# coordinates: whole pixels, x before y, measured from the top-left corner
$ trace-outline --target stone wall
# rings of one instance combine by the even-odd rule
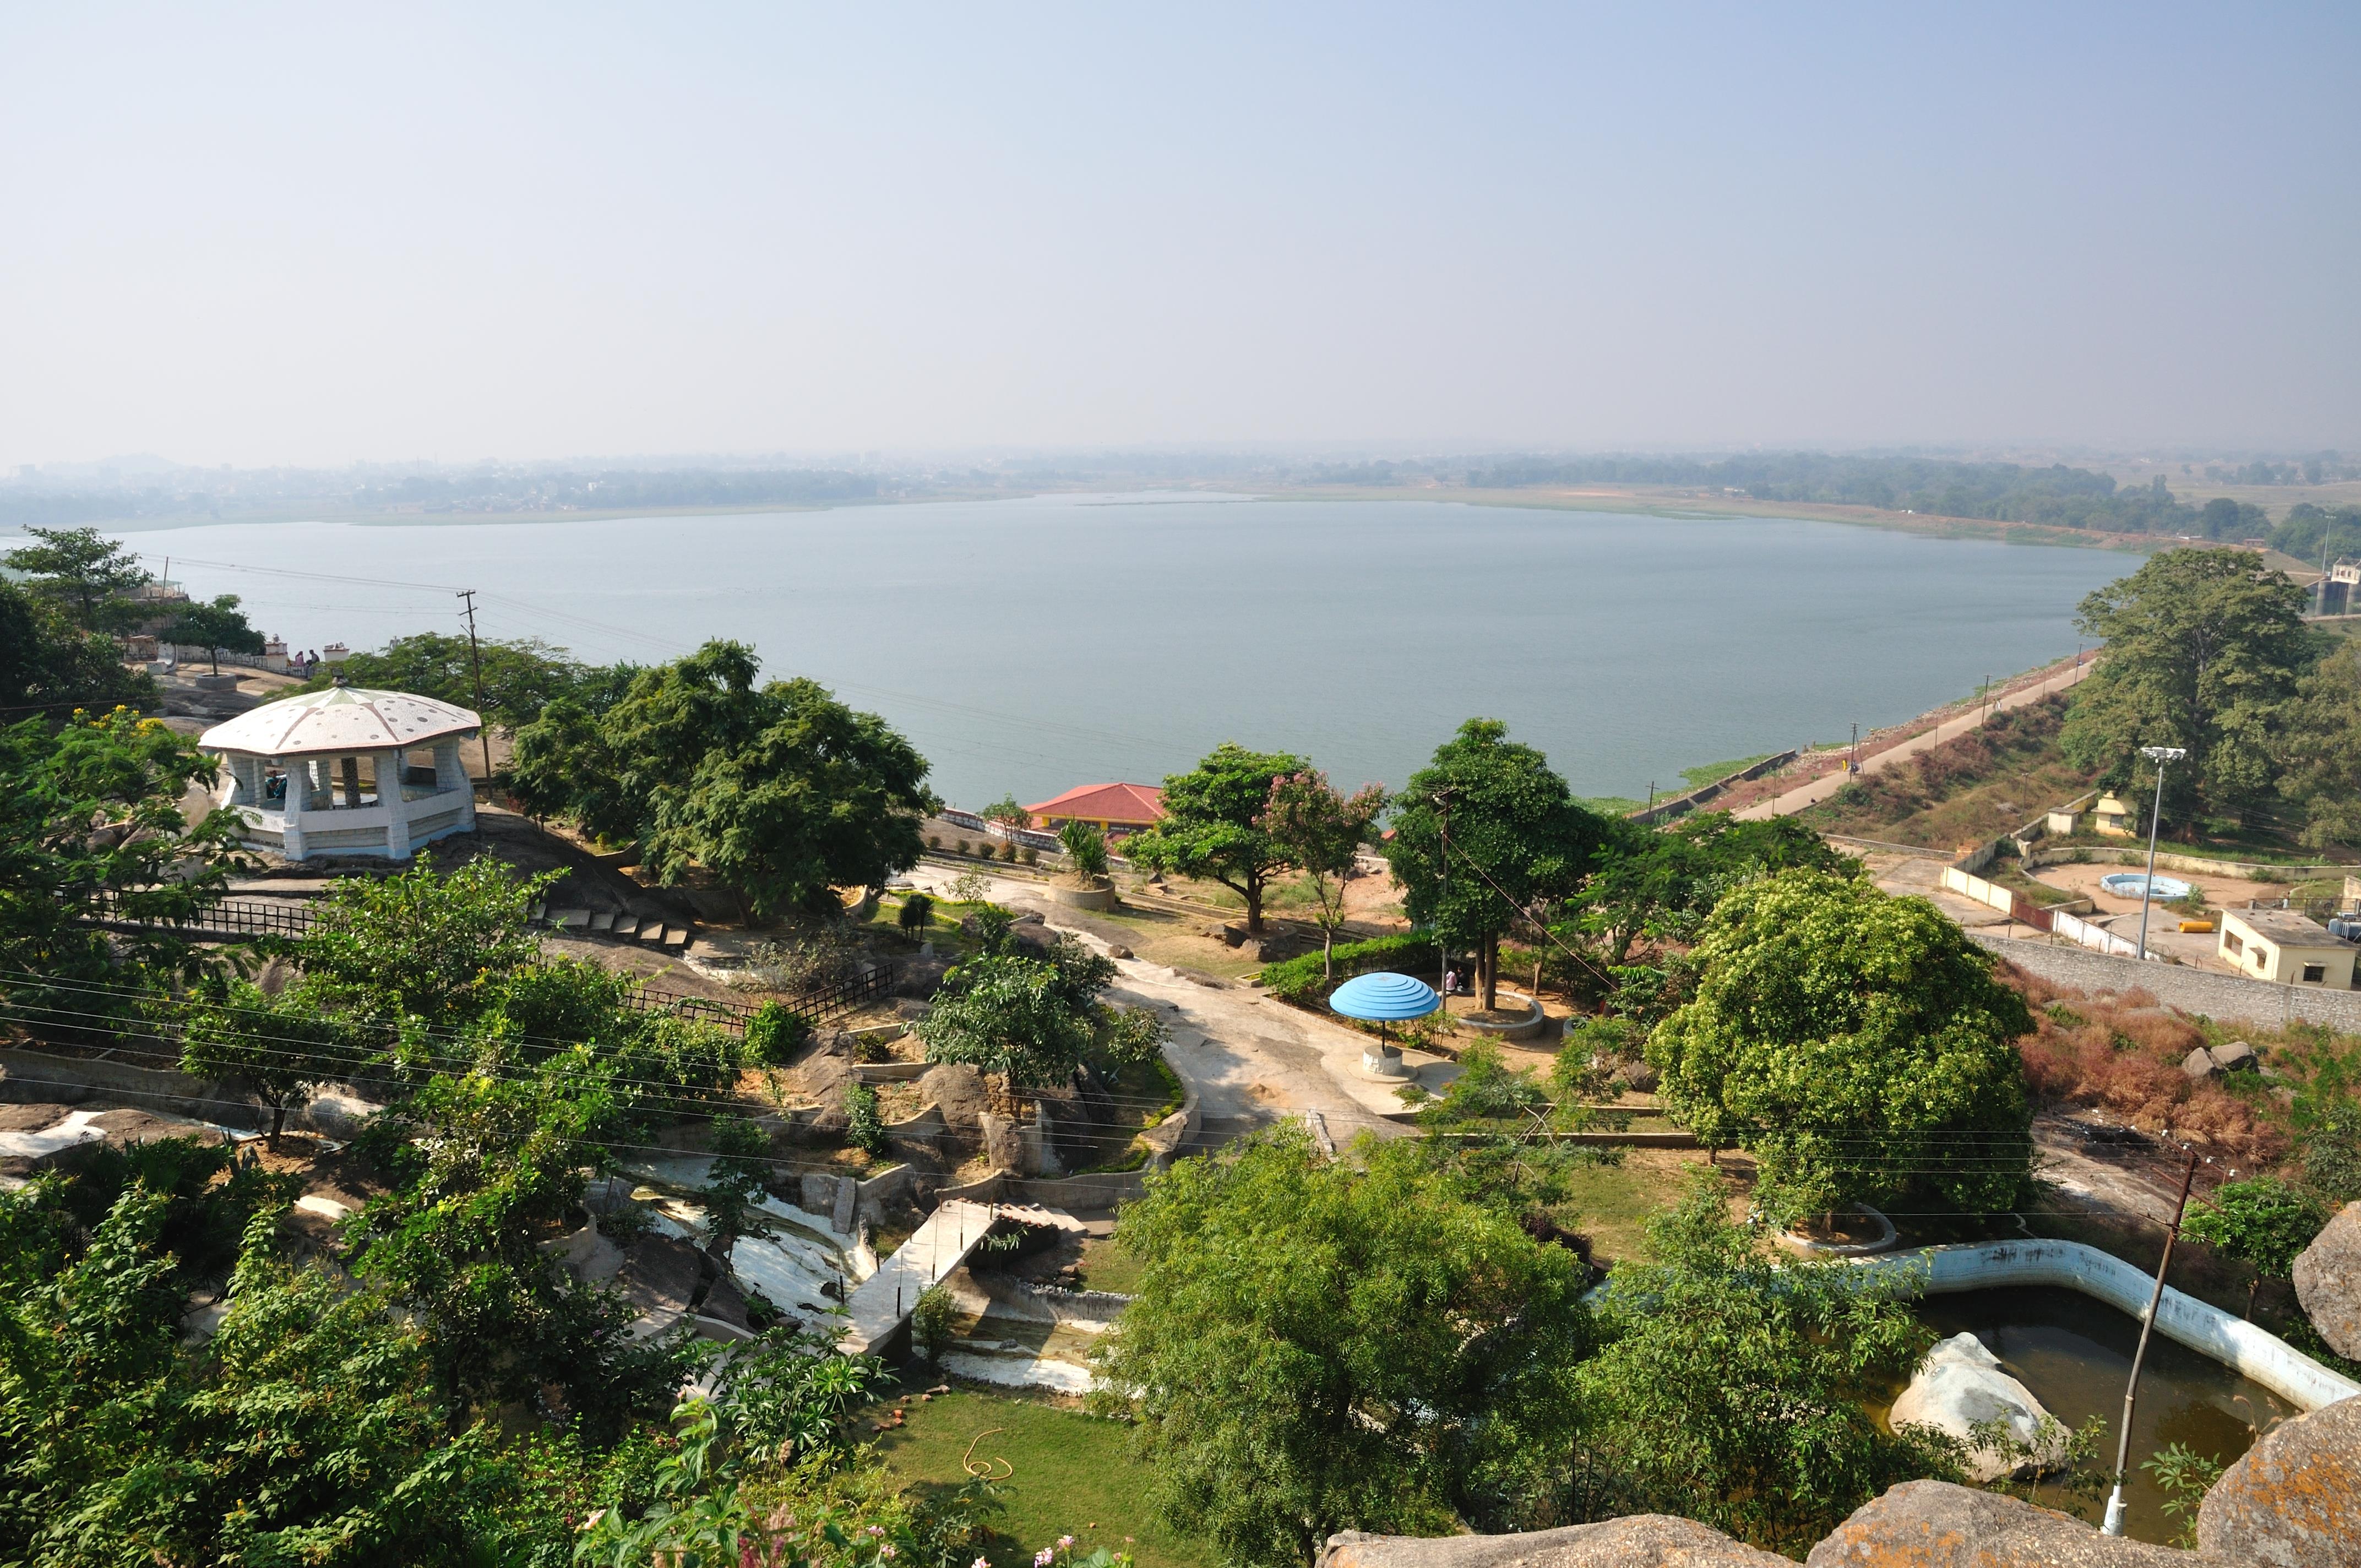
[[[2079,948],[1971,932],[1976,940],[2031,973],[2055,983],[2090,992],[2143,988],[2167,1005],[2215,1019],[2280,1029],[2298,1020],[2361,1034],[2361,992],[2279,985],[2177,965],[2112,957]]]

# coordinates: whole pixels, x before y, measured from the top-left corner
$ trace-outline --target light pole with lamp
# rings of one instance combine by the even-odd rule
[[[2148,957],[2147,942],[2156,861],[2158,833],[2160,822],[2161,797],[2165,767],[2169,763],[2186,759],[2186,748],[2162,747],[2142,747],[2139,753],[2156,764],[2158,775],[2155,801],[2151,815],[2151,828],[2146,875],[2143,881],[2143,897],[2137,957],[2144,960]]]

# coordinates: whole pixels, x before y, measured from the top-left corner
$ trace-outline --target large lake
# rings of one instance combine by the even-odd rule
[[[1306,753],[1341,785],[1400,782],[1467,716],[1490,715],[1546,752],[1580,794],[1633,795],[1676,784],[1680,769],[1888,724],[2076,649],[2072,610],[2082,596],[2137,565],[2118,553],[1923,537],[1859,526],[1763,518],[1698,520],[1416,501],[1341,502],[1142,495],[879,506],[792,513],[455,524],[241,524],[165,529],[123,535],[198,595],[241,594],[258,625],[299,646],[375,646],[402,632],[458,626],[451,588],[478,587],[486,636],[541,636],[589,659],[657,661],[716,636],[752,642],[771,674],[807,673],[895,722],[933,762],[935,786],[954,804],[1039,799],[1082,782],[1161,779],[1223,740]],[[273,576],[216,563],[319,575]]]

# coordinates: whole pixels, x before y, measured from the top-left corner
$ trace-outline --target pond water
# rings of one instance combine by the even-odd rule
[[[2136,1321],[2109,1306],[2063,1288],[2004,1288],[1928,1297],[1916,1306],[1920,1319],[1943,1337],[1972,1331],[2056,1418],[2071,1429],[2095,1414],[2108,1422],[2099,1466],[2111,1467],[2127,1374],[2139,1333]],[[2127,1484],[2127,1534],[2150,1541],[2170,1541],[2180,1524],[2161,1512],[2164,1497],[2139,1466],[2148,1456],[2176,1442],[2226,1464],[2246,1453],[2261,1431],[2301,1412],[2284,1399],[2206,1356],[2158,1334],[2150,1342],[2135,1413]],[[2044,1503],[2059,1507],[2045,1488]]]
[[[454,588],[477,587],[487,636],[547,638],[588,659],[658,662],[717,636],[751,641],[774,674],[807,674],[893,720],[933,762],[935,787],[952,804],[976,807],[1006,793],[1034,801],[1085,782],[1161,779],[1223,740],[1306,753],[1346,788],[1372,780],[1398,785],[1469,715],[1494,716],[1544,751],[1581,795],[1636,796],[1680,788],[1680,770],[1892,724],[2077,649],[2072,612],[2083,596],[2138,565],[2121,553],[1929,537],[1861,526],[1783,519],[1687,519],[1435,502],[1273,500],[1191,494],[1049,497],[784,513],[485,523],[223,524],[126,532],[131,545],[200,597],[238,593],[258,626],[303,649],[340,640],[360,649],[413,630],[462,630]]]

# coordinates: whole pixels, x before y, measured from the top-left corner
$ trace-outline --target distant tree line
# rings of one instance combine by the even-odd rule
[[[1609,483],[1697,486],[1730,490],[1764,501],[1847,504],[1947,516],[2037,523],[2102,531],[2180,534],[2220,540],[2263,538],[2270,529],[2264,510],[2219,498],[2198,507],[2173,496],[2160,475],[2144,488],[2124,488],[2104,473],[2057,465],[2040,468],[2012,464],[1793,453],[1737,455],[1721,459],[1613,456],[1570,460],[1508,459],[1467,472],[1466,482],[1474,488],[1516,488],[1547,484]]]
[[[352,491],[354,504],[364,507],[426,505],[463,510],[491,505],[568,506],[601,510],[712,505],[807,504],[875,499],[880,490],[875,477],[835,470],[687,470],[498,474],[413,475]]]

